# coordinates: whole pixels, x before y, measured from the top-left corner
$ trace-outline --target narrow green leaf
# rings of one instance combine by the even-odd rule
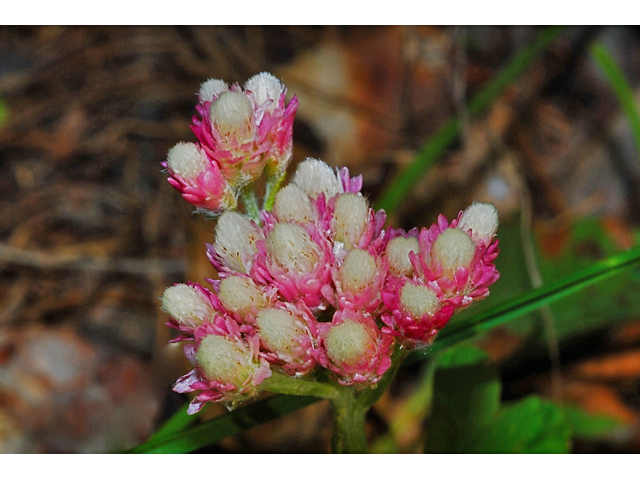
[[[624,74],[615,61],[603,45],[596,41],[591,47],[590,51],[593,57],[611,85],[627,117],[630,124],[638,153],[640,153],[640,112],[634,96],[633,91]]]
[[[469,321],[448,326],[429,349],[425,352],[417,352],[412,355],[414,361],[425,356],[444,349],[526,314],[554,301],[627,270],[640,265],[640,245],[629,250],[600,261],[581,271],[549,285],[545,285],[481,313]]]
[[[189,404],[187,403],[179,410],[160,427],[158,428],[150,438],[149,441],[178,432],[186,428],[197,420],[203,410],[193,415],[188,415],[187,411]]]
[[[413,162],[400,171],[377,203],[376,208],[383,209],[389,213],[396,208],[425,173],[445,150],[454,142],[460,132],[460,124],[457,119],[450,119],[434,135],[417,155]],[[468,112],[471,117],[476,116],[481,113],[501,94],[504,89],[526,70],[537,56],[546,49],[561,31],[562,27],[549,27],[543,31],[531,45],[521,50],[505,68],[500,71],[492,81],[471,100],[468,106]]]
[[[0,99],[0,127],[4,126],[4,124],[8,122],[9,113],[9,109],[7,105],[4,101]]]
[[[248,429],[297,410],[318,401],[316,397],[307,397],[276,395],[264,400],[254,403],[191,428],[174,433],[157,437],[131,450],[130,453],[187,453],[217,442],[224,438],[238,434]]]

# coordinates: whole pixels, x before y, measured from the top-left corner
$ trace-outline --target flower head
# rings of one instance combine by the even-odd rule
[[[226,402],[230,409],[240,402],[256,395],[263,380],[272,375],[268,362],[259,355],[259,340],[254,336],[243,336],[233,320],[219,315],[212,323],[204,323],[195,330],[195,342],[184,345],[185,356],[196,366],[193,370],[179,379],[174,386],[174,390],[179,393],[199,391],[188,409],[189,414],[197,412],[208,402]]]
[[[316,352],[318,362],[325,368],[329,369],[337,375],[339,383],[343,385],[365,385],[377,383],[381,377],[391,365],[391,347],[394,337],[379,330],[372,316],[352,310],[337,310],[331,323],[321,323],[317,326],[320,333],[320,347]]]

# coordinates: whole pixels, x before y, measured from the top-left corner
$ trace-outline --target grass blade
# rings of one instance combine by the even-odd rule
[[[460,131],[460,122],[456,119],[449,119],[417,155],[413,162],[400,171],[377,203],[376,209],[380,208],[390,213],[399,205],[406,195],[446,149],[454,142]],[[561,31],[562,27],[549,27],[540,34],[533,44],[522,49],[505,68],[500,71],[487,87],[480,91],[470,102],[468,106],[468,112],[471,117],[476,116],[484,111],[502,92],[516,78],[521,75],[537,56],[548,47]]]
[[[446,328],[428,351],[412,355],[416,359],[447,348],[455,344],[475,336],[523,315],[530,313],[541,307],[589,286],[640,265],[640,245],[629,250],[600,261],[581,271],[552,284],[539,287],[482,313],[471,320],[462,324],[454,324]]]
[[[640,153],[640,113],[637,106],[633,91],[623,73],[605,47],[600,42],[594,42],[591,47],[591,54],[611,85],[627,117],[630,124],[638,153]]]
[[[220,416],[191,428],[161,436],[156,435],[145,443],[129,451],[129,453],[187,453],[217,442],[227,437],[238,434],[253,427],[282,416],[319,401],[316,397],[276,395]]]

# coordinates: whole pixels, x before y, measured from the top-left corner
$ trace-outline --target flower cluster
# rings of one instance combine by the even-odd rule
[[[202,84],[198,96],[197,115],[193,117],[191,127],[199,142],[180,142],[169,150],[166,161],[162,164],[170,172],[169,183],[182,193],[183,197],[202,211],[211,214],[218,214],[225,210],[236,208],[239,194],[259,178],[265,171],[268,181],[275,184],[282,178],[292,156],[292,125],[298,102],[296,96],[285,106],[286,89],[276,77],[267,73],[260,73],[247,81],[243,88],[236,84],[230,86],[221,80],[211,79]]]
[[[346,167],[336,171],[320,160],[308,159],[299,165],[289,184],[277,192],[271,211],[261,210],[254,219],[229,207],[217,220],[214,243],[207,246],[208,257],[219,273],[219,280],[210,280],[212,291],[198,284],[178,284],[166,289],[162,297],[162,308],[171,318],[168,324],[181,332],[174,341],[185,341],[184,352],[195,368],[176,382],[174,389],[179,392],[198,392],[188,411],[196,412],[208,401],[222,401],[231,406],[257,394],[263,381],[275,371],[294,377],[313,376],[324,368],[338,384],[360,388],[375,385],[390,367],[393,348],[421,348],[430,344],[455,312],[488,295],[488,287],[500,277],[493,263],[498,253],[496,208],[490,204],[474,203],[450,222],[442,214],[431,228],[404,230],[384,227],[385,211],[375,212],[361,193],[362,176],[351,177]],[[239,182],[253,181],[255,153],[264,149],[256,144],[245,151],[254,152],[240,160],[223,164],[220,149],[234,146],[236,131],[208,121],[213,115],[212,99],[222,101],[225,84],[205,82],[198,109],[206,121],[194,125],[202,153],[220,160],[226,178]],[[269,140],[267,154],[262,159],[266,169],[272,168],[280,176],[279,141]],[[251,94],[243,98],[270,98],[266,88],[254,94],[249,81],[245,87]],[[287,116],[271,114],[265,99],[263,115],[281,120]]]

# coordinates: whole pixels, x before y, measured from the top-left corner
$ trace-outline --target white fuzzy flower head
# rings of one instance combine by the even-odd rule
[[[440,263],[446,276],[451,277],[459,267],[469,268],[471,262],[474,256],[476,249],[476,245],[468,234],[457,228],[448,228],[441,233],[433,244],[431,252],[432,258]]]
[[[209,79],[200,85],[198,96],[201,103],[206,102],[211,102],[222,93],[228,91],[229,89],[228,85],[223,80],[215,79]]]
[[[320,258],[320,254],[316,245],[309,234],[299,225],[287,223],[278,223],[266,238],[266,246],[267,252],[274,261],[281,267],[289,271],[298,272],[311,273]]]
[[[220,282],[218,296],[223,306],[228,310],[243,316],[250,312],[254,307],[258,309],[264,308],[267,303],[266,299],[261,291],[251,278],[241,276],[233,275],[225,278]]]
[[[365,325],[353,320],[345,319],[343,323],[331,327],[328,331],[325,342],[327,354],[331,360],[337,364],[353,364],[357,362],[364,353],[371,349],[373,341],[368,330]]]
[[[250,78],[245,85],[245,90],[252,92],[256,106],[262,107],[266,102],[271,101],[266,107],[267,111],[272,112],[278,103],[278,99],[285,89],[281,82],[272,74],[266,72],[262,72]]]
[[[314,210],[306,193],[295,184],[289,184],[278,192],[276,196],[273,210],[279,221],[284,222],[306,223],[315,220]]]
[[[413,237],[396,237],[389,242],[386,248],[385,254],[389,265],[389,272],[394,275],[403,276],[410,276],[413,272],[413,266],[410,260],[409,255],[410,252],[419,253],[419,240]]]
[[[425,285],[415,285],[411,283],[407,283],[402,287],[400,295],[400,302],[403,308],[409,312],[413,317],[419,319],[425,315],[434,313],[438,307],[439,303],[435,292]]]
[[[460,219],[458,226],[462,231],[467,232],[470,228],[474,237],[482,240],[487,247],[495,235],[498,227],[498,214],[497,210],[493,204],[489,203],[474,202],[463,213]]]
[[[222,336],[214,335],[210,335],[203,338],[196,352],[195,357],[198,364],[208,380],[242,385],[250,373],[248,366],[247,353],[243,347],[237,343]]]
[[[212,320],[216,312],[209,303],[196,288],[185,284],[179,284],[166,288],[161,298],[162,305],[161,309],[182,325],[194,328],[207,320]]]
[[[213,126],[223,138],[227,138],[227,142],[232,138],[236,139],[239,144],[247,143],[253,139],[255,126],[254,123],[253,108],[249,99],[244,93],[230,91],[221,93],[217,100],[211,104],[210,111],[210,115]]]
[[[274,308],[268,308],[261,311],[256,319],[259,335],[261,340],[269,349],[278,354],[291,355],[292,351],[298,344],[297,338],[305,333],[302,324],[303,320],[293,315],[291,312]]]
[[[354,249],[349,251],[340,269],[339,273],[343,290],[347,290],[355,293],[360,291],[371,285],[374,281],[377,270],[377,265],[375,257],[365,250]]]
[[[209,163],[209,161],[204,151],[200,150],[195,143],[187,142],[180,142],[170,149],[167,154],[167,166],[172,172],[181,177],[186,181],[194,182],[199,174],[204,172]]]
[[[224,264],[229,268],[237,272],[247,273],[251,268],[254,253],[257,251],[256,246],[257,240],[261,238],[261,234],[248,218],[241,214],[231,211],[226,211],[220,217],[216,226],[216,239],[214,244],[214,248]]]
[[[320,193],[324,193],[326,200],[336,195],[343,192],[343,187],[341,182],[332,168],[328,165],[320,160],[309,158],[299,164],[293,177],[292,182],[304,191],[310,197],[316,199]]]
[[[339,196],[335,204],[332,225],[336,241],[343,242],[346,248],[351,248],[357,244],[365,230],[369,219],[369,208],[367,200],[361,195],[350,193],[344,193]]]

